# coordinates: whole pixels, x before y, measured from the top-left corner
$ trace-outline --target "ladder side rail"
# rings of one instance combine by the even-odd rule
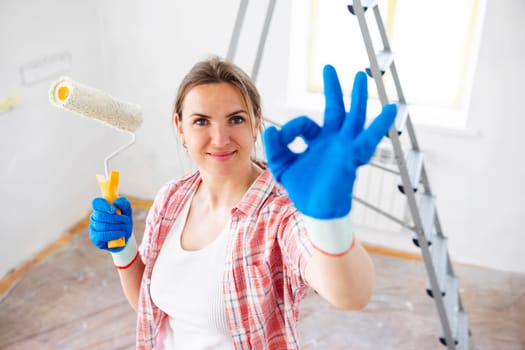
[[[457,349],[468,349],[469,339],[468,335],[469,333],[469,329],[468,325],[469,323],[468,319],[468,315],[464,306],[458,283],[456,290],[454,292],[458,294],[456,295],[457,301],[457,317],[461,320],[462,317],[467,317],[466,323],[462,323],[459,321],[456,332],[458,344],[457,345]],[[447,251],[447,274],[450,276],[459,280],[453,269],[452,262],[450,258],[450,255]],[[465,332],[465,337],[462,336],[461,332]],[[460,329],[464,327],[467,329]],[[449,341],[447,338],[447,345]]]
[[[391,51],[390,45],[382,17],[380,11],[379,6],[375,6],[373,9],[375,18],[379,31],[383,46],[385,51]],[[396,66],[394,60],[390,66],[390,71],[396,90],[398,97],[399,102],[406,104],[406,100],[404,95],[399,77]],[[420,151],[416,136],[412,125],[410,116],[408,116],[406,124],[407,124],[406,128],[408,129],[412,147],[416,151]]]
[[[450,258],[450,254],[447,254],[447,273],[452,276],[454,277],[458,277],[457,276],[454,271],[451,259]],[[464,307],[460,292],[458,287],[457,294],[458,292],[458,308],[460,312],[466,312],[465,308]]]
[[[255,59],[252,69],[251,77],[254,82],[257,80],[259,70],[266,42],[267,37],[275,7],[276,0],[269,0],[262,31],[261,34]]]
[[[385,51],[391,51],[390,45],[382,17],[380,11],[379,6],[375,6],[373,9],[375,18],[379,31],[383,46]],[[392,76],[398,97],[399,102],[406,104],[406,100],[402,89],[400,80],[394,60],[390,65],[390,72]],[[406,128],[408,129],[412,147],[416,151],[420,151],[416,136],[412,125],[410,116],[407,117]]]
[[[248,4],[249,0],[241,0],[234,25],[234,28],[231,36],[226,58],[228,61],[233,62],[236,52],[238,45],[239,39],[247,9]]]
[[[436,231],[436,235],[440,237],[444,237],[444,233],[438,213],[437,208],[436,207],[434,218],[434,226]],[[432,193],[424,164],[423,167],[421,175],[421,181],[424,187],[426,193]]]
[[[383,45],[385,51],[390,51],[391,53],[391,48],[389,42],[386,30],[380,11],[379,6],[375,6],[373,10],[374,10],[374,15],[379,31],[380,35]],[[399,102],[406,103],[406,100],[403,93],[401,85],[394,62],[390,66],[391,72],[398,96]]]
[[[397,71],[397,69],[394,62],[392,62],[392,64],[390,68],[392,76],[393,81],[397,92],[399,101],[406,104],[406,100],[402,89],[400,80]]]
[[[386,90],[381,75],[375,51],[373,46],[371,37],[366,20],[364,11],[360,0],[353,0],[353,10],[357,18],[364,41],[365,46],[370,63],[370,69],[377,88],[378,93],[381,104],[384,105],[388,103],[388,98],[386,94]]]
[[[382,17],[380,13],[379,5],[377,3],[373,8],[374,15],[376,22],[380,35],[384,50],[389,52],[391,51],[391,47],[390,47],[388,38]]]

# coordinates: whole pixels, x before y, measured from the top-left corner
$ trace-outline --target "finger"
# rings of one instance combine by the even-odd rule
[[[99,211],[94,210],[91,215],[90,217],[90,221],[102,224],[127,224],[131,223],[131,219],[130,216],[124,215],[113,214],[109,214]]]
[[[100,197],[96,197],[98,198],[94,198],[92,202],[92,206],[93,210],[110,214],[112,214],[116,213],[116,208],[112,205],[105,199]]]
[[[335,131],[340,129],[345,116],[345,109],[343,99],[342,91],[336,71],[334,67],[330,65],[325,65],[323,72],[324,86],[325,104],[324,123],[323,127],[328,131]]]
[[[353,145],[354,157],[355,162],[359,165],[366,164],[373,154],[378,144],[381,140],[388,132],[395,119],[397,112],[397,108],[395,104],[389,104],[384,106],[380,115],[374,119],[367,129],[362,132],[355,140]]]
[[[280,181],[283,170],[289,162],[290,162],[294,159],[295,155],[287,146],[281,142],[280,137],[279,131],[275,127],[271,126],[265,130],[263,134],[264,146],[266,156],[269,167],[277,181]]]
[[[114,200],[113,204],[116,208],[120,209],[123,215],[131,217],[132,213],[132,209],[131,205],[129,201],[126,197],[119,197]]]
[[[290,151],[286,146],[281,143],[279,132],[274,126],[270,126],[264,130],[263,137],[266,155],[268,161],[274,161],[281,155]]]
[[[282,144],[287,145],[291,143],[296,137],[302,137],[304,141],[308,144],[308,142],[316,138],[321,130],[318,124],[309,118],[305,116],[301,116],[293,119],[288,122],[282,126],[280,133],[280,139]]]
[[[92,242],[94,242],[97,247],[102,248],[107,248],[107,242],[118,239],[121,237],[125,237],[126,233],[124,230],[118,230],[99,232],[90,230],[90,238]]]
[[[367,102],[368,98],[367,77],[364,72],[359,72],[355,75],[350,104],[350,114],[346,117],[343,128],[343,132],[351,139],[357,137],[363,129],[365,123],[366,117]]]

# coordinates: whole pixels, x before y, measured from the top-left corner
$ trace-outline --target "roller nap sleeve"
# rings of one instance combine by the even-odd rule
[[[121,101],[101,91],[74,81],[66,77],[63,77],[52,84],[49,93],[50,100],[55,106],[60,107],[86,117],[95,119],[120,130],[133,132],[142,124],[142,108],[138,105]]]

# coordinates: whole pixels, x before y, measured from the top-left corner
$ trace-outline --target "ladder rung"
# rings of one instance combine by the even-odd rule
[[[432,240],[432,246],[430,250],[432,258],[432,262],[438,283],[438,287],[440,291],[442,296],[446,296],[446,290],[445,285],[447,273],[447,263],[448,251],[447,238],[442,236],[433,235]],[[429,281],[427,289],[427,294],[432,297],[434,296],[434,292]]]
[[[412,149],[405,152],[405,160],[407,168],[413,191],[416,192],[419,184],[420,178],[423,162],[423,153],[420,151],[416,151]],[[403,183],[401,178],[399,183],[398,188],[403,194],[405,191]]]
[[[397,103],[397,114],[395,120],[395,126],[399,136],[402,133],[405,128],[406,122],[408,118],[408,106],[404,103]]]
[[[378,66],[381,72],[381,76],[382,74],[383,76],[393,62],[394,55],[391,51],[387,50],[381,50],[383,51],[379,51],[376,55]],[[373,78],[372,71],[371,73],[371,68],[367,68],[365,69],[368,75]]]
[[[455,344],[459,343],[457,337],[459,309],[458,310],[459,300],[459,296],[458,279],[453,276],[447,275],[446,288],[446,294],[444,298],[445,309],[449,325]],[[442,329],[442,334],[440,340],[443,345],[447,345],[445,336]]]
[[[470,335],[469,328],[469,318],[468,314],[463,311],[458,312],[457,337],[458,343],[456,349],[459,350],[469,350],[469,339]]]
[[[362,8],[363,6],[363,11],[366,12],[366,9],[376,7],[379,1],[380,0],[362,0],[361,3]],[[354,9],[353,5],[347,5],[348,9],[351,13],[351,14],[355,15]]]

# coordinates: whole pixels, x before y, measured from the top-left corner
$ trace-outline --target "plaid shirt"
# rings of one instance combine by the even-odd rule
[[[298,329],[299,303],[307,294],[308,288],[304,278],[304,270],[313,250],[299,213],[291,203],[283,188],[275,182],[269,171],[265,170],[256,180],[236,207],[231,210],[230,234],[223,274],[223,290],[226,316],[235,349],[299,349]],[[146,227],[140,251],[145,267],[139,298],[137,330],[137,349],[152,349],[160,344],[161,330],[168,318],[151,300],[150,287],[153,267],[165,239],[185,203],[197,189],[201,181],[201,175],[197,172],[180,180],[168,183],[158,193],[146,219]]]

